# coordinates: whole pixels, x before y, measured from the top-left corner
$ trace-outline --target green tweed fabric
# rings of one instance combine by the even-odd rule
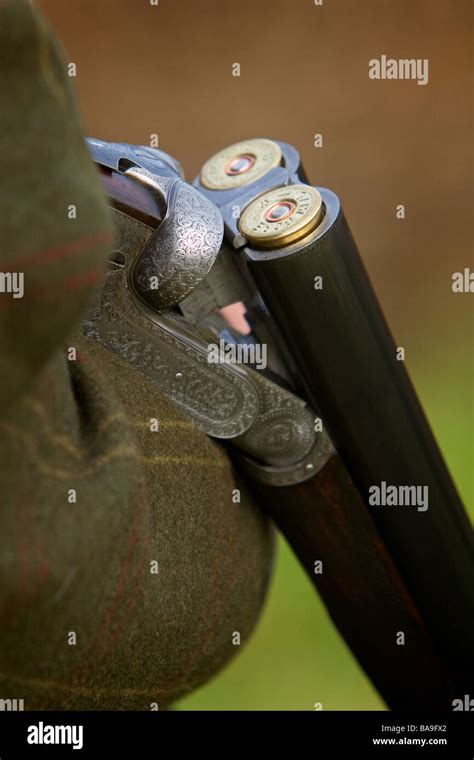
[[[25,709],[161,709],[209,678],[239,651],[237,631],[244,646],[260,614],[271,571],[273,534],[267,520],[256,509],[236,479],[225,451],[193,427],[171,403],[121,360],[77,335],[77,324],[102,276],[112,237],[110,218],[100,184],[86,149],[66,67],[49,28],[28,0],[0,0],[0,93],[2,178],[0,184],[0,273],[24,272],[24,296],[16,299],[8,292],[0,292],[0,700],[23,699]],[[241,488],[241,503],[233,503],[233,489]],[[150,419],[159,420],[158,432],[151,430]],[[76,206],[76,218],[70,218],[70,206]]]

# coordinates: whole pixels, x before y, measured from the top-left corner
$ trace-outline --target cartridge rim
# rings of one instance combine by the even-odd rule
[[[280,146],[274,141],[263,138],[255,138],[236,143],[225,148],[214,155],[205,163],[201,170],[200,179],[202,185],[208,189],[217,190],[227,190],[242,187],[255,181],[266,174],[271,169],[281,164],[282,158],[282,152]]]
[[[239,223],[240,232],[246,238],[249,243],[257,248],[277,248],[286,246],[304,237],[316,227],[320,222],[324,213],[324,209],[321,195],[316,188],[303,184],[297,184],[280,187],[259,196],[249,203],[242,213]]]

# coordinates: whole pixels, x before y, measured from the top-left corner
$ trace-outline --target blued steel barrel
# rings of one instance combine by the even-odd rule
[[[299,241],[286,243],[287,238],[264,239],[260,251],[257,246],[265,231],[256,222],[259,212],[265,227],[265,210],[273,200],[262,195],[254,201],[253,220],[248,209],[243,212],[241,225],[256,229],[251,246],[243,250],[254,280],[287,344],[302,377],[308,398],[320,409],[330,435],[366,503],[409,588],[458,685],[472,684],[474,627],[474,557],[471,526],[426,419],[382,313],[336,195],[329,190],[319,189],[322,205],[314,228]],[[404,492],[423,495],[424,499],[410,505],[370,504],[375,485],[385,493],[390,486],[417,486],[427,490]],[[289,203],[295,196],[295,187],[280,188],[281,201],[286,191]]]

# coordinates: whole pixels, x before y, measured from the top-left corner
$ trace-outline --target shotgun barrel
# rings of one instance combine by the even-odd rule
[[[473,672],[474,612],[474,552],[470,524],[402,361],[397,359],[397,350],[336,197],[326,190],[321,190],[325,211],[324,220],[309,239],[271,252],[245,248],[244,253],[260,293],[288,346],[303,379],[308,398],[320,408],[331,437],[400,570],[459,687],[467,688]],[[315,277],[320,278],[321,288],[314,289]]]
[[[330,437],[419,610],[423,620],[454,681],[458,693],[473,688],[474,666],[474,549],[472,529],[405,368],[402,353],[396,347],[336,196],[331,190],[310,187],[295,148],[278,141],[281,159],[254,178],[242,158],[243,152],[253,167],[262,165],[269,148],[258,139],[231,146],[210,158],[195,181],[195,186],[222,209],[226,237],[236,251],[240,263],[255,284],[279,338],[294,381],[312,406],[320,411]],[[278,499],[286,502],[289,515],[295,509],[294,494],[287,493]],[[296,526],[286,522],[290,544]]]

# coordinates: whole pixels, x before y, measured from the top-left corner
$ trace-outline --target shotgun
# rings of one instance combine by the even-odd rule
[[[309,185],[297,149],[283,142],[255,138],[227,147],[208,160],[191,188],[184,180],[180,165],[161,150],[92,140],[88,143],[110,201],[116,229],[116,244],[106,280],[83,326],[85,334],[123,356],[183,410],[203,432],[222,441],[265,510],[286,537],[321,596],[336,626],[391,710],[446,710],[473,687],[474,573],[472,530],[391,336],[334,192]]]

